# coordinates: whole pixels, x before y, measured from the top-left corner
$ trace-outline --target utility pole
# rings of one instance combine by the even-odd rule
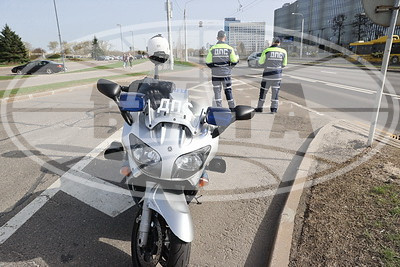
[[[133,31],[130,31],[132,36],[132,46],[133,56],[135,56],[134,41],[134,36]]]
[[[300,54],[300,59],[302,58],[303,54],[303,44],[304,28],[304,15],[301,13],[292,13],[292,15],[297,15],[302,17],[301,26],[301,39]]]
[[[173,70],[174,63],[174,59],[172,43],[172,39],[171,24],[172,13],[171,9],[171,5],[170,0],[168,0],[166,1],[167,17],[167,21],[168,35],[168,39],[170,50],[170,69]]]
[[[382,77],[382,85],[377,92],[375,102],[376,112],[372,116],[369,135],[367,146],[371,147],[373,143],[380,110],[383,92],[385,85],[387,73],[393,42],[393,37],[395,29],[397,23],[397,19],[399,14],[400,0],[395,0],[393,8],[387,11],[391,11],[391,15],[390,26],[388,31],[388,35],[386,43],[384,56],[383,58],[381,71]],[[377,7],[376,11],[379,8]]]
[[[195,0],[190,0],[185,3],[184,12],[184,33],[185,45],[184,43],[185,47],[185,61],[188,61],[188,57],[187,42],[187,30],[186,13],[186,5],[190,2],[194,1]]]
[[[122,51],[120,52],[124,53],[123,44],[122,28],[122,25],[120,24],[118,24],[116,25],[120,27],[120,32],[121,46]]]
[[[64,68],[63,70],[64,72],[66,71],[65,58],[64,50],[62,42],[61,34],[59,24],[58,15],[57,11],[56,4],[55,0],[53,0],[55,12],[56,19],[58,31],[60,46],[62,56],[62,60]]]

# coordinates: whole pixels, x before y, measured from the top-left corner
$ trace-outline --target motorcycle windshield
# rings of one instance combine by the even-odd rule
[[[149,113],[146,117],[146,125],[151,129],[160,123],[165,122],[186,125],[194,134],[199,126],[201,117],[207,112],[208,107],[215,106],[214,93],[209,70],[200,61],[196,62],[187,62],[175,60],[173,65],[168,61],[163,64],[156,65],[149,61],[141,64],[148,69],[145,76],[139,76],[129,84],[129,92],[135,92],[143,94],[148,108]]]

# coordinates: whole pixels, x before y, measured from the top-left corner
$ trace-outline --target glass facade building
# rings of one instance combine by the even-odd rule
[[[338,39],[338,32],[332,29],[334,18],[339,15],[344,15],[343,28],[340,40],[340,45],[345,46],[352,42],[358,41],[358,33],[357,26],[354,25],[355,20],[360,20],[360,16],[365,16],[362,4],[362,0],[298,0],[290,4],[285,4],[274,12],[274,36],[283,38],[294,35],[297,36],[301,30],[301,15],[292,15],[292,13],[301,13],[304,17],[304,33],[322,39],[337,43]],[[369,33],[361,39],[375,39],[386,34],[387,28],[377,25],[373,25],[368,29]],[[400,28],[396,27],[396,34],[400,34]]]

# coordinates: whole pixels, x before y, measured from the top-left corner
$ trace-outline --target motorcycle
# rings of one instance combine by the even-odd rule
[[[233,110],[225,108],[205,106],[191,100],[187,89],[178,89],[173,82],[160,80],[158,72],[159,61],[151,60],[156,64],[154,78],[147,77],[133,82],[126,88],[108,80],[100,79],[97,84],[98,90],[116,103],[125,122],[122,135],[122,143],[113,142],[104,154],[106,159],[122,161],[126,172],[126,182],[137,207],[137,211],[134,219],[131,244],[133,266],[140,266],[187,266],[189,262],[191,243],[194,237],[194,228],[188,204],[197,196],[198,190],[209,183],[207,171],[226,172],[226,162],[217,156],[219,135],[234,121],[252,119],[255,110],[248,106],[238,106]]]

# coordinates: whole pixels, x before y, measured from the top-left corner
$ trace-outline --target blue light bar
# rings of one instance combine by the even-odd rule
[[[207,111],[206,119],[207,123],[213,125],[218,126],[222,126],[226,127],[230,125],[232,122],[232,114],[230,110],[231,109],[214,107],[209,107]]]
[[[145,103],[144,94],[132,92],[128,92],[126,93],[121,93],[119,101],[119,106],[121,111],[138,112],[143,111],[145,106]]]

